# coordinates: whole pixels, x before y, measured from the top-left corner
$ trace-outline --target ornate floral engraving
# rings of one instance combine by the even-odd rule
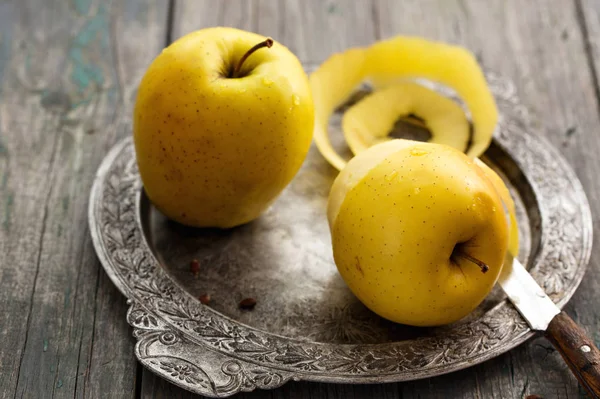
[[[197,387],[213,395],[216,393],[216,388],[214,383],[210,377],[199,367],[183,359],[175,357],[157,357],[149,360],[149,364],[162,371],[166,374],[179,385],[183,385]]]
[[[262,368],[247,369],[235,360],[231,360],[225,362],[222,366],[223,373],[229,376],[229,381],[224,385],[217,388],[218,393],[223,393],[243,391],[251,391],[258,387],[259,388],[268,389],[277,387],[285,382],[281,375]]]
[[[120,290],[131,300],[127,319],[137,339],[136,354],[142,363],[169,381],[195,392],[214,397],[224,397],[240,391],[277,387],[291,378],[316,381],[377,382],[409,380],[451,371],[484,361],[521,343],[531,335],[530,329],[506,300],[474,320],[445,327],[443,333],[398,342],[363,345],[334,345],[284,337],[249,327],[222,315],[201,303],[187,293],[162,269],[147,243],[138,219],[141,185],[136,166],[132,141],[128,137],[115,147],[103,162],[92,190],[90,205],[90,225],[96,251],[107,273]],[[529,182],[539,203],[543,243],[533,262],[532,273],[561,307],[568,300],[581,280],[590,255],[592,231],[589,207],[579,182],[562,157],[528,126],[526,110],[516,101],[514,85],[491,74],[489,80],[503,114],[495,138],[497,144],[512,156]],[[345,317],[343,308],[330,325],[323,325],[323,334],[370,334],[358,322],[334,324]],[[156,347],[163,351],[162,355],[153,354]],[[206,356],[194,355],[200,348]]]

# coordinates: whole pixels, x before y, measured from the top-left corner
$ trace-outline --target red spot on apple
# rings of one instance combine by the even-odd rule
[[[355,268],[356,266],[356,268],[361,274],[364,278],[364,272],[361,266],[360,261],[357,255],[356,260]]]

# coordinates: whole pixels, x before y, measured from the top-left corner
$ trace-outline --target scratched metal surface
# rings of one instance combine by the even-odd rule
[[[147,197],[143,196],[145,213],[141,215],[149,244],[160,264],[177,283],[195,297],[205,294],[211,295],[210,307],[227,316],[261,330],[290,337],[304,337],[317,342],[340,344],[359,344],[392,342],[436,333],[435,329],[416,328],[392,323],[376,315],[363,305],[350,291],[338,273],[332,257],[331,243],[326,214],[327,196],[334,176],[314,146],[298,175],[272,207],[259,219],[249,224],[227,231],[189,228],[170,221],[147,202]],[[531,241],[539,243],[541,231],[534,227],[526,209],[535,216],[540,212],[535,201],[528,202],[520,196],[518,186],[506,178],[516,202],[521,234],[521,259],[525,264],[531,253]],[[497,285],[492,292],[468,319],[476,319],[506,298]],[[240,310],[237,304],[246,297],[254,298],[259,302],[252,312]],[[193,258],[200,262],[200,271],[196,277],[190,270],[190,262]],[[515,166],[508,156],[506,161]],[[498,170],[493,161],[488,162]]]

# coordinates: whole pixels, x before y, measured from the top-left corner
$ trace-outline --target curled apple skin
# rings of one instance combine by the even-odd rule
[[[336,152],[331,145],[328,134],[329,118],[336,108],[344,102],[361,83],[366,80],[372,82],[376,89],[387,87],[403,80],[421,78],[442,84],[454,90],[465,103],[471,116],[473,127],[472,137],[465,151],[472,159],[484,153],[490,144],[498,119],[497,107],[484,75],[475,57],[465,48],[444,43],[411,36],[398,36],[385,40],[379,41],[368,47],[353,48],[343,52],[334,54],[310,75],[310,84],[315,105],[315,142],[319,150],[331,165],[341,171],[347,161]]]
[[[398,83],[373,92],[348,108],[342,118],[342,128],[346,142],[355,155],[376,144],[393,139],[389,135],[397,121],[402,117],[415,116],[421,119],[431,134],[430,142],[447,145],[462,151],[467,151],[471,141],[469,121],[460,105],[451,99],[433,90],[413,82],[408,81]]]

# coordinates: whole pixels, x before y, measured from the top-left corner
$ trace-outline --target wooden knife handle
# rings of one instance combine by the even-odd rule
[[[573,321],[565,312],[561,312],[553,318],[546,331],[546,336],[560,353],[574,374],[582,385],[594,399],[600,398],[600,350],[594,345],[593,340],[588,337],[584,330]]]

